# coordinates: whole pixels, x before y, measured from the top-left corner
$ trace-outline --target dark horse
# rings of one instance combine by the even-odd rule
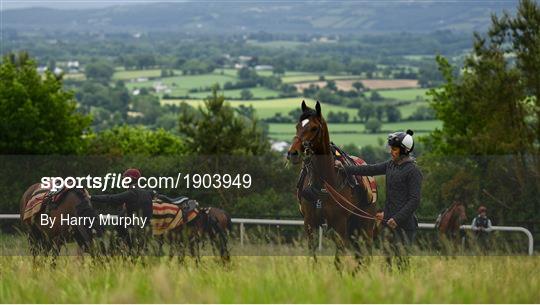
[[[360,187],[360,194],[356,193],[347,182],[347,178],[344,173],[338,173],[333,155],[331,151],[329,135],[327,125],[321,113],[321,107],[318,101],[315,110],[307,107],[303,100],[302,105],[302,113],[296,126],[296,134],[286,157],[295,164],[302,162],[302,176],[297,187],[300,209],[304,219],[304,225],[308,238],[310,251],[315,255],[316,243],[314,237],[314,231],[326,221],[328,227],[335,231],[334,238],[337,247],[336,256],[336,263],[339,263],[339,253],[343,251],[345,247],[353,242],[353,246],[358,250],[358,238],[364,238],[370,245],[372,241],[375,221],[374,217],[376,210],[375,205],[369,203],[365,187]],[[328,186],[338,191],[340,196],[346,200],[340,202],[328,194]],[[351,207],[352,202],[358,203]]]
[[[460,238],[462,237],[460,233],[461,232],[460,227],[467,219],[465,206],[461,200],[455,200],[450,207],[443,211],[439,216],[436,222],[436,226],[440,237],[443,241],[448,240],[453,241],[455,245],[459,244]]]
[[[61,248],[69,239],[74,239],[83,251],[88,252],[91,250],[91,246],[94,232],[84,225],[61,225],[60,220],[61,216],[95,216],[92,208],[90,204],[88,193],[83,189],[68,189],[63,191],[63,193],[56,202],[52,203],[45,202],[40,210],[32,216],[25,219],[25,212],[28,202],[36,192],[48,193],[48,190],[40,188],[40,184],[36,183],[28,188],[24,193],[20,201],[20,218],[23,225],[28,229],[30,250],[34,257],[40,254],[48,255],[50,252],[55,258],[59,253]],[[40,219],[42,214],[46,214],[51,217],[57,217],[52,227],[46,225],[42,225]]]
[[[210,241],[214,255],[216,250],[224,263],[230,261],[230,252],[228,246],[228,234],[231,229],[232,224],[230,216],[224,210],[213,207],[200,208],[197,215],[193,220],[166,233],[163,237],[170,244],[170,255],[172,256],[176,254],[183,258],[185,253],[185,244],[189,246],[190,253],[195,259],[197,263],[200,261],[200,249],[206,240]]]

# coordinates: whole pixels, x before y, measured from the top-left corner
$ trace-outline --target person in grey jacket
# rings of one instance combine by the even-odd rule
[[[416,235],[418,224],[415,212],[419,206],[421,195],[421,187],[423,176],[415,161],[410,155],[414,148],[413,131],[408,129],[406,132],[397,132],[393,133],[388,136],[388,144],[390,148],[391,159],[381,163],[369,165],[353,166],[345,166],[343,167],[348,175],[374,176],[381,175],[386,175],[386,202],[382,213],[377,213],[377,218],[382,221],[388,227],[392,229],[391,240],[392,244],[398,244],[409,245],[413,243]]]

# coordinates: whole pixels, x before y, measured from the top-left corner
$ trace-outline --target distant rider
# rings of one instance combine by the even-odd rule
[[[477,240],[482,248],[482,249],[486,249],[488,244],[489,232],[492,231],[492,225],[491,221],[487,216],[487,208],[484,206],[480,206],[478,209],[478,214],[473,220],[471,225],[472,229],[475,233]]]

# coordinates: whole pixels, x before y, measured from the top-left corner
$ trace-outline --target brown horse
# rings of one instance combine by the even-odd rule
[[[189,246],[190,253],[195,259],[197,263],[200,261],[200,249],[206,240],[210,241],[214,254],[217,249],[223,262],[228,262],[230,259],[230,252],[228,246],[228,235],[232,225],[231,218],[224,210],[213,207],[199,208],[199,212],[195,218],[186,224],[174,229],[167,233],[164,237],[169,243],[170,247],[170,256],[179,255],[182,259],[185,254],[185,243]]]
[[[439,235],[442,239],[451,240],[456,244],[458,244],[461,237],[460,231],[460,227],[467,219],[465,206],[461,200],[457,200],[452,203],[450,207],[440,214],[436,222],[436,226],[439,233]]]
[[[66,189],[57,202],[51,203],[44,203],[39,211],[32,216],[25,219],[25,212],[28,202],[32,198],[36,191],[40,191],[40,183],[37,183],[29,187],[24,193],[20,201],[20,213],[21,221],[28,230],[29,236],[29,242],[31,253],[35,257],[39,254],[48,255],[50,252],[55,257],[59,254],[61,247],[69,240],[74,239],[83,251],[89,252],[94,233],[87,225],[62,225],[60,222],[61,217],[94,216],[93,210],[90,204],[88,193],[83,189]],[[43,214],[56,219],[53,225],[41,224],[41,218]],[[41,188],[43,193],[48,191]]]
[[[288,153],[288,159],[295,164],[302,162],[302,168],[301,177],[297,186],[297,197],[299,201],[301,213],[304,218],[304,227],[307,234],[310,249],[314,255],[316,247],[314,236],[315,230],[326,221],[329,228],[333,229],[335,233],[334,238],[337,247],[336,262],[340,263],[338,255],[348,245],[359,237],[364,238],[370,245],[373,238],[375,206],[368,202],[367,191],[364,187],[361,194],[356,194],[346,181],[347,178],[344,173],[338,173],[333,155],[331,151],[329,134],[327,125],[321,113],[321,107],[318,101],[315,110],[308,108],[303,100],[302,105],[302,113],[296,126],[296,133]],[[360,206],[363,213],[357,213],[358,209],[352,206],[346,206],[327,194],[325,187],[326,182],[331,188],[339,191],[340,195],[349,203],[357,202],[356,207]],[[357,247],[358,243],[354,241],[353,246]]]

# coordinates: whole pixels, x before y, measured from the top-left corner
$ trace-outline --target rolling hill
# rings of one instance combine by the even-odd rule
[[[262,31],[285,33],[350,33],[429,32],[441,30],[469,31],[476,30],[485,30],[492,12],[500,13],[503,9],[513,10],[516,6],[517,1],[375,1],[252,1],[208,1],[200,2],[190,1],[170,3],[138,3],[134,5],[123,4],[106,7],[73,9],[72,5],[62,9],[58,3],[54,6],[36,2],[34,7],[21,8],[17,6],[10,8],[9,3],[5,3],[2,18],[4,27],[22,31],[26,30],[111,32],[120,31],[182,31],[188,33],[217,33],[224,32],[245,33]]]

